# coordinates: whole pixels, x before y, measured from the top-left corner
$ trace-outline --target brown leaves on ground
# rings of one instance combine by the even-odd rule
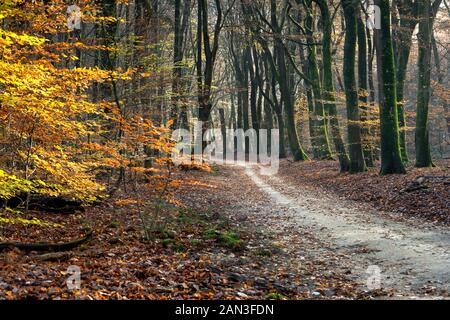
[[[230,170],[222,169],[210,173],[202,172],[176,173],[191,183],[182,184],[177,191],[178,198],[173,201],[177,206],[167,203],[156,204],[144,200],[152,197],[151,190],[136,197],[118,192],[112,200],[74,215],[62,215],[39,213],[31,214],[47,221],[59,223],[62,227],[52,228],[48,227],[9,225],[4,229],[2,241],[44,242],[59,242],[75,238],[89,228],[95,232],[92,240],[69,252],[55,253],[22,252],[16,249],[0,252],[0,299],[245,299],[328,298],[332,299],[362,297],[361,292],[356,289],[356,284],[345,277],[345,270],[338,271],[334,267],[340,258],[329,259],[331,253],[324,250],[324,257],[313,257],[308,251],[315,244],[312,235],[297,234],[291,229],[292,238],[280,240],[288,230],[277,230],[276,224],[268,227],[268,220],[261,217],[253,205],[264,206],[264,197],[245,179],[244,173],[237,176]],[[68,270],[69,266],[79,266],[81,273],[81,288],[77,290],[68,290],[67,281],[71,274]],[[142,227],[143,218],[153,227],[150,239],[146,240]],[[326,270],[336,270],[332,275]]]
[[[379,176],[379,168],[370,168],[368,172],[354,174],[340,173],[337,162],[331,161],[313,161],[292,163],[288,161],[282,161],[279,174],[293,184],[320,188],[337,194],[347,199],[370,203],[380,210],[401,213],[406,219],[414,217],[444,224],[450,224],[450,188],[448,184],[450,177],[450,160],[445,160],[437,163],[437,167],[429,168],[416,168],[411,166],[407,168],[407,174]],[[423,183],[427,188],[409,192],[402,191],[415,182],[418,177],[429,177],[438,177],[437,179],[427,178]]]

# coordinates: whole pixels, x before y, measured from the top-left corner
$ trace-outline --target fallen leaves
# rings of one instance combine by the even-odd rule
[[[442,179],[428,179],[426,183],[427,188],[421,188],[412,192],[401,192],[420,177],[450,177],[449,160],[443,160],[433,168],[416,168],[411,166],[407,168],[407,174],[397,175],[379,176],[379,168],[370,168],[368,172],[353,174],[345,174],[339,173],[339,167],[335,161],[315,161],[300,163],[289,163],[283,160],[280,167],[280,176],[296,185],[307,186],[333,192],[347,199],[363,202],[368,202],[380,210],[400,213],[407,219],[413,217],[427,220],[443,224],[450,224],[450,189]]]
[[[142,223],[138,212],[153,212],[155,205],[136,199],[131,195],[119,192],[108,203],[86,209],[84,213],[64,216],[32,213],[64,226],[56,229],[18,226],[9,226],[4,235],[19,241],[63,241],[71,238],[83,228],[92,228],[95,235],[92,241],[68,252],[42,254],[12,250],[2,253],[0,257],[0,299],[147,299],[217,299],[316,298],[311,293],[315,291],[333,289],[334,295],[328,298],[356,297],[357,293],[352,282],[339,275],[325,277],[322,273],[329,265],[315,265],[312,260],[296,264],[298,252],[286,252],[285,245],[293,245],[291,238],[281,241],[278,249],[270,242],[281,236],[267,224],[266,220],[255,221],[255,215],[249,214],[254,206],[254,214],[258,214],[259,198],[243,181],[233,180],[233,173],[226,171],[212,174],[202,171],[190,171],[188,178],[192,181],[207,181],[207,183],[192,183],[180,186],[176,203],[184,205],[180,208],[170,204],[158,206],[162,229],[149,241],[143,241]],[[66,283],[69,276],[68,266],[79,266],[81,273],[81,289],[69,290]],[[308,242],[302,234],[294,248],[307,251]],[[150,190],[144,189],[149,195],[140,194],[139,199],[151,198]],[[241,187],[246,188],[247,194],[241,192]]]

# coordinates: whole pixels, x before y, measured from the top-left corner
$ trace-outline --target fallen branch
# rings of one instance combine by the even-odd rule
[[[82,201],[65,199],[64,197],[53,197],[33,194],[29,196],[27,208],[33,210],[44,212],[63,214],[72,214],[78,211],[84,212],[83,202]],[[12,209],[25,206],[27,199],[27,195],[22,193],[15,196],[7,200],[0,199],[0,206],[6,206]]]
[[[59,261],[57,262],[65,261],[71,258],[72,257],[72,253],[71,252],[63,251],[61,252],[53,252],[42,254],[38,256],[35,257],[36,260],[45,261]]]
[[[84,237],[68,242],[62,243],[32,243],[10,242],[6,242],[0,243],[0,250],[12,248],[16,248],[25,251],[65,251],[70,250],[90,240],[92,237],[93,232],[89,231]]]
[[[424,184],[426,183],[424,182],[431,182],[438,183],[442,182],[445,186],[450,184],[450,177],[448,176],[420,176],[416,178],[416,180],[411,183],[406,187],[399,191],[402,192],[415,192],[413,191],[428,189],[428,186]]]
[[[421,184],[415,183],[413,183],[411,184],[405,188],[400,191],[403,192],[413,192],[415,191],[428,189],[428,186]]]

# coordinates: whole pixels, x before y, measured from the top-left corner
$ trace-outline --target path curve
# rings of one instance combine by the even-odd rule
[[[388,290],[392,288],[408,296],[415,296],[415,292],[426,287],[450,291],[450,233],[448,229],[436,227],[430,228],[421,228],[394,221],[379,214],[373,209],[364,209],[330,194],[318,194],[300,187],[292,185],[275,175],[271,176],[260,175],[258,168],[247,166],[245,172],[259,189],[270,197],[272,205],[281,208],[280,214],[289,216],[294,226],[311,228],[317,237],[332,243],[337,251],[351,252],[351,259],[354,264],[353,274],[364,284],[374,287],[380,285],[382,289]]]

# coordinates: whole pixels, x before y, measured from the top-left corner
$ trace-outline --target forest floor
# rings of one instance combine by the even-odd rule
[[[339,168],[335,161],[325,161],[291,162],[287,160],[281,160],[279,174],[281,178],[295,184],[306,185],[310,188],[315,188],[320,191],[327,191],[349,200],[367,203],[379,210],[398,213],[397,218],[403,217],[405,221],[417,218],[421,221],[425,220],[442,225],[450,225],[450,160],[436,161],[436,167],[430,168],[416,168],[411,165],[407,167],[407,174],[379,176],[379,166],[368,169],[368,172],[353,174],[343,174],[339,172]],[[424,177],[424,181],[417,190],[407,192],[403,189],[413,186],[418,177]]]
[[[414,200],[406,191],[395,198],[391,193],[397,193],[409,184],[407,176],[399,176],[389,179],[388,185],[372,184],[367,176],[374,178],[371,172],[358,175],[347,175],[346,180],[340,175],[341,180],[331,178],[327,181],[325,172],[331,168],[325,164],[320,184],[306,178],[310,163],[293,165],[284,163],[278,176],[264,176],[258,174],[258,169],[246,169],[247,174],[261,190],[272,199],[272,207],[277,207],[282,215],[290,219],[291,229],[308,228],[320,239],[325,240],[335,253],[344,253],[350,260],[351,270],[355,280],[369,279],[374,270],[380,271],[380,287],[390,292],[396,292],[395,296],[413,296],[426,294],[447,296],[450,288],[450,232],[445,225],[448,221],[449,209],[448,203],[449,199],[448,189],[441,189],[441,201],[435,200],[437,190],[416,195]],[[392,204],[380,200],[380,192],[388,199],[395,199],[397,205],[402,206],[402,210],[396,213],[377,209],[384,206],[384,210],[391,208]],[[436,175],[446,173],[448,178],[448,169],[434,168],[410,173],[410,177],[419,174]],[[362,196],[359,200],[379,200],[374,202],[375,206],[369,204],[348,199],[358,192],[373,195],[367,199]],[[424,204],[428,210],[427,203],[436,202],[434,209],[437,215],[432,215],[431,210],[421,211],[417,207]],[[340,189],[341,197],[336,196],[336,189]],[[415,210],[405,209],[409,206]],[[391,187],[392,191],[385,191]]]
[[[239,166],[213,167],[213,172],[193,171],[176,174],[185,181],[176,191],[176,199],[170,203],[155,204],[149,201],[141,202],[147,195],[118,193],[106,203],[72,215],[29,213],[34,217],[55,223],[60,226],[3,226],[0,241],[53,242],[75,238],[88,229],[94,229],[93,239],[73,250],[56,254],[7,250],[0,253],[0,299],[184,299],[356,299],[422,297],[448,297],[450,278],[450,233],[444,225],[449,219],[443,214],[417,214],[410,201],[434,203],[438,213],[444,202],[435,200],[434,188],[441,188],[440,183],[428,182],[428,193],[423,190],[412,192],[419,201],[406,192],[407,202],[402,213],[388,213],[391,199],[418,175],[448,176],[448,167],[429,169],[404,176],[378,178],[375,171],[358,175],[336,175],[335,163],[322,162],[319,170],[311,171],[313,163],[300,164],[283,161],[278,176],[261,176],[257,168],[244,168]],[[81,272],[81,289],[70,290],[66,284],[69,266],[78,266]],[[354,199],[358,192],[372,196],[373,202],[365,203],[366,198]],[[144,239],[143,222],[151,232],[150,239]],[[378,179],[388,179],[385,192]],[[444,189],[442,197],[448,202],[448,190]],[[383,201],[379,198],[388,197],[389,201]]]

